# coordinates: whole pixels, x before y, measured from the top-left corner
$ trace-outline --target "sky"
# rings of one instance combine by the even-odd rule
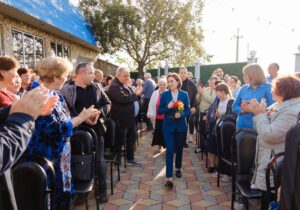
[[[245,62],[249,56],[250,51],[255,50],[258,62],[266,72],[269,64],[276,61],[280,66],[279,74],[294,73],[295,54],[300,43],[300,14],[299,10],[300,6],[300,1],[294,0],[215,0],[206,0],[205,5],[203,10],[201,26],[204,31],[204,35],[203,46],[207,53],[213,55],[213,57],[210,63],[212,64],[236,62],[236,39],[233,37],[237,35],[238,28],[241,37],[239,43],[239,62]],[[78,0],[69,0],[77,6]]]
[[[292,73],[294,69],[295,58],[294,54],[298,51],[297,48],[300,44],[300,15],[299,10],[300,6],[300,2],[295,0],[284,0],[286,1],[275,0],[206,0],[203,12],[202,26],[205,38],[203,44],[207,53],[214,55],[210,63],[220,63],[235,62],[236,58],[236,39],[232,37],[236,36],[238,28],[242,37],[239,42],[239,61],[245,61],[251,50],[255,50],[258,58],[258,62],[263,68],[266,71],[269,64],[276,61],[280,66],[279,74]]]

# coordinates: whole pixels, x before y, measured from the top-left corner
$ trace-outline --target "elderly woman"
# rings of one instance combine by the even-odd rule
[[[162,123],[164,118],[164,114],[161,115],[157,113],[157,110],[160,102],[161,94],[166,91],[167,87],[167,80],[164,78],[160,78],[158,81],[158,85],[159,89],[153,92],[152,96],[151,96],[147,113],[147,117],[150,118],[154,128],[153,138],[152,142],[152,146],[158,145],[158,150],[154,153],[160,153],[163,151],[163,147],[165,147],[165,143],[163,138],[162,127]]]
[[[256,166],[252,182],[252,188],[263,190],[262,209],[268,209],[268,202],[266,196],[265,170],[268,162],[273,153],[284,152],[286,134],[290,127],[296,123],[298,115],[300,111],[300,81],[298,78],[291,76],[283,76],[275,79],[272,84],[272,95],[276,102],[265,115],[266,104],[263,100],[261,103],[254,99],[250,100],[249,107],[252,113],[255,115],[253,119],[256,131],[257,129],[258,137],[256,151]]]
[[[38,154],[45,157],[54,163],[56,182],[56,189],[54,201],[55,205],[54,210],[61,210],[70,209],[71,191],[71,181],[70,158],[71,152],[69,139],[72,135],[73,126],[75,127],[88,119],[92,119],[98,116],[99,112],[91,107],[89,109],[85,109],[76,117],[72,119],[70,117],[66,102],[57,90],[62,87],[66,80],[69,72],[72,70],[72,64],[67,60],[57,57],[51,57],[39,61],[36,66],[37,73],[40,77],[40,83],[47,88],[51,96],[56,96],[58,100],[52,112],[48,115],[38,117],[35,123],[35,130],[29,144],[27,151],[30,154]]]
[[[16,101],[16,97],[15,93],[11,92],[12,91],[16,88],[19,78],[17,71],[19,67],[19,63],[18,62],[14,57],[6,56],[0,56],[0,108],[11,104],[15,99]]]
[[[271,84],[266,83],[266,79],[264,73],[262,69],[257,63],[247,65],[243,69],[244,79],[246,84],[240,90],[237,96],[233,105],[233,111],[238,115],[237,124],[237,128],[240,129],[246,128],[251,129],[253,128],[253,122],[252,118],[254,116],[249,106],[249,102],[251,99],[255,99],[260,102],[260,101],[265,100],[268,106],[272,105],[274,102],[272,98],[271,91]]]
[[[162,129],[167,149],[166,154],[166,179],[165,187],[171,189],[173,188],[173,165],[174,151],[176,148],[176,157],[175,164],[176,172],[175,174],[177,178],[181,178],[182,174],[181,172],[182,162],[183,146],[187,130],[187,123],[186,118],[190,113],[189,98],[187,92],[180,90],[182,83],[181,79],[177,73],[170,73],[167,77],[168,86],[169,90],[165,92],[161,95],[160,102],[158,109],[158,114],[164,114]],[[183,103],[180,110],[179,106],[179,102]]]

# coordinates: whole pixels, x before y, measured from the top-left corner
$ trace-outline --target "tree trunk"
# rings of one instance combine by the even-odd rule
[[[143,78],[144,72],[145,71],[143,71],[145,66],[145,62],[138,62],[138,76],[139,78]]]

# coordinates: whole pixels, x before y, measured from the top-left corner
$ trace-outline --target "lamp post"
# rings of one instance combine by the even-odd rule
[[[169,66],[168,61],[165,61],[164,75],[167,76],[168,74],[168,70]]]
[[[257,61],[256,52],[255,50],[251,50],[249,54],[250,55],[247,59],[247,63],[249,64],[258,62]]]
[[[157,70],[157,77],[160,77],[160,75],[161,63],[159,63]]]
[[[295,72],[300,72],[300,45],[298,45],[297,50],[298,48],[298,52],[295,53]]]

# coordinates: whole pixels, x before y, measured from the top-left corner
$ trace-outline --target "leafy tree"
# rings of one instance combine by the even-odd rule
[[[144,67],[152,63],[162,60],[168,60],[175,65],[190,65],[194,64],[196,57],[201,57],[205,60],[210,59],[205,53],[201,44],[203,37],[200,27],[201,15],[203,4],[202,0],[136,0],[132,1],[128,0],[81,0],[79,6],[83,11],[85,16],[88,21],[101,49],[103,53],[113,53],[120,50],[124,50],[137,64],[137,68],[140,74],[143,74]]]

